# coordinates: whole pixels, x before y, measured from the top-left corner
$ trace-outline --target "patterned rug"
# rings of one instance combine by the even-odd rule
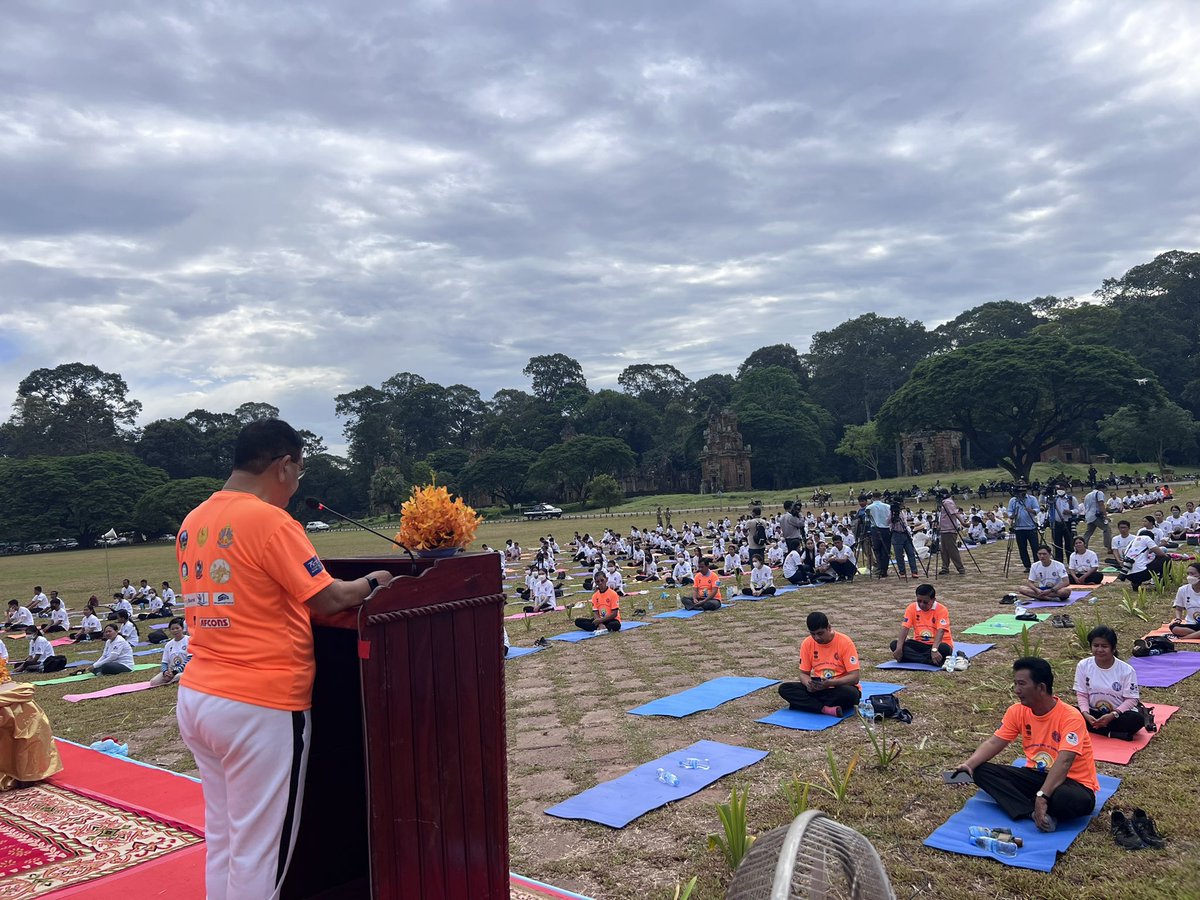
[[[0,801],[0,900],[25,900],[117,872],[202,841],[198,836],[46,784],[6,792]]]

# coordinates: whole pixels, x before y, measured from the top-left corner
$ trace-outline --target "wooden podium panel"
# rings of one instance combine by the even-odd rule
[[[498,900],[509,897],[505,712],[502,645],[502,574],[497,554],[462,554],[445,559],[409,561],[407,557],[327,559],[324,564],[335,578],[355,578],[380,568],[402,576],[377,594],[361,612],[314,620],[316,667],[313,706],[313,731],[300,832],[283,897],[418,898],[429,900]]]

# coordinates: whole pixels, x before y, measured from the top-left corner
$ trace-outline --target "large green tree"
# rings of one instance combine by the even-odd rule
[[[587,401],[590,393],[581,365],[575,359],[560,353],[531,357],[522,374],[530,378],[532,393],[549,404],[563,416],[575,415]]]
[[[665,364],[637,364],[626,367],[618,376],[617,383],[628,394],[658,409],[662,409],[672,402],[685,402],[693,383],[673,365]]]
[[[967,310],[948,322],[936,328],[934,333],[947,349],[957,349],[987,340],[1005,338],[1019,338],[1027,335],[1042,321],[1030,304],[1005,300],[988,302]]]
[[[871,421],[860,425],[846,425],[842,438],[835,450],[837,454],[851,459],[870,470],[876,480],[881,479],[880,468],[881,454],[884,450],[875,421]]]
[[[997,463],[1018,478],[1028,478],[1032,466],[1045,450],[1064,440],[1085,438],[1098,418],[1112,408],[1112,398],[1140,396],[1153,403],[1162,393],[1152,373],[1126,353],[1104,347],[1084,347],[1058,337],[1033,336],[1022,339],[982,342],[926,360],[916,367],[910,379],[883,405],[876,422],[883,438],[892,439],[912,428],[954,429],[995,457]]]
[[[135,425],[142,403],[129,397],[127,384],[120,374],[104,372],[95,366],[76,362],[33,371],[19,383],[12,417],[3,429],[4,453],[15,456],[70,456],[108,450],[126,451],[135,435]]]
[[[810,482],[823,472],[828,437],[832,432],[832,419],[826,411],[812,401],[791,372],[778,365],[747,370],[735,385],[732,404],[739,417],[739,429],[743,437],[752,447],[752,471],[754,486],[775,489]]]
[[[581,501],[587,500],[586,488],[591,479],[600,474],[622,475],[630,471],[635,463],[634,453],[625,442],[617,438],[580,435],[546,448],[540,455],[531,470],[531,475],[552,484],[557,484],[566,496],[574,496]]]
[[[1180,462],[1197,448],[1197,424],[1190,412],[1173,402],[1165,399],[1155,404],[1125,404],[1098,422],[1098,435],[1114,454],[1131,463],[1154,458],[1160,471],[1166,468],[1168,455],[1175,462]]]
[[[204,477],[196,477],[173,480],[157,485],[143,493],[135,505],[132,514],[134,527],[149,539],[164,533],[175,534],[187,514],[216,491],[221,489],[223,482],[219,479]]]
[[[524,498],[525,487],[529,479],[530,470],[537,457],[530,451],[516,447],[488,451],[467,465],[461,472],[460,483],[464,492],[486,494],[494,500],[499,499],[512,507]]]
[[[794,376],[801,387],[807,388],[810,375],[801,356],[789,342],[761,347],[755,350],[739,365],[736,376],[739,380],[749,372],[756,369],[763,369],[775,366],[781,367]]]

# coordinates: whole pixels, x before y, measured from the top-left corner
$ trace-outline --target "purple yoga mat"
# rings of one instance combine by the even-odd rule
[[[1128,661],[1137,673],[1139,684],[1143,687],[1169,687],[1200,671],[1200,652],[1176,651],[1155,656],[1145,657],[1130,657]]]
[[[1079,600],[1089,596],[1093,592],[1089,589],[1079,590],[1071,591],[1068,598],[1064,600],[1054,601],[1032,601],[1022,600],[1019,605],[1032,609],[1059,607],[1072,605]]]

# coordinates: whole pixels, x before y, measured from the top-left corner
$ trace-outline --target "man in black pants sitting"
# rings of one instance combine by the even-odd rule
[[[1053,673],[1049,663],[1039,657],[1023,657],[1013,662],[1014,691],[1019,702],[1010,706],[995,734],[982,743],[974,753],[953,771],[969,773],[978,787],[987,793],[1013,820],[1030,816],[1040,831],[1053,832],[1059,819],[1072,819],[1093,813],[1099,787],[1090,736],[1081,712],[1053,695]],[[1020,768],[988,762],[1017,738],[1021,738],[1027,766]]]
[[[861,693],[858,683],[860,679],[860,666],[856,647],[849,637],[833,630],[826,615],[815,611],[808,614],[806,622],[809,633],[800,646],[799,681],[782,683],[777,690],[792,710],[819,713],[841,717],[858,705],[861,699]]]

